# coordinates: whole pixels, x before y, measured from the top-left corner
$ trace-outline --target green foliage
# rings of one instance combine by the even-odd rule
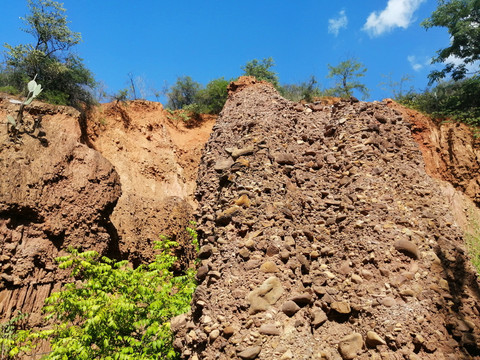
[[[269,57],[270,58],[265,58],[260,61],[256,59],[248,62],[240,68],[244,71],[243,75],[248,76],[254,76],[258,80],[262,80],[267,81],[273,84],[275,88],[279,88],[279,79],[277,74],[270,69],[275,66],[273,58]]]
[[[167,113],[167,117],[178,129],[178,125],[181,121],[185,124],[187,124],[191,119],[190,114],[193,110],[173,110],[166,108]],[[187,108],[187,109],[193,105],[195,106],[198,104],[191,104],[184,107]]]
[[[6,85],[8,86],[0,86],[0,92],[9,93],[7,94],[14,95],[18,95],[20,92],[14,87],[10,85]]]
[[[195,117],[202,113],[217,114],[222,110],[228,96],[227,88],[229,81],[222,78],[215,79],[208,83],[206,87],[202,88],[201,84],[195,81],[190,76],[185,76],[177,79],[176,84],[172,86],[167,94],[168,99],[167,107],[173,110],[185,110],[174,113],[176,117],[180,116],[186,123],[191,117]]]
[[[27,332],[23,330],[25,326],[24,320],[27,318],[27,314],[20,312],[18,312],[16,316],[4,323],[0,323],[0,358],[1,360],[13,358],[20,349],[16,345],[17,343],[25,341],[25,335]],[[26,349],[25,346],[22,350]]]
[[[414,92],[413,86],[406,87],[406,84],[412,81],[413,77],[412,75],[408,74],[402,76],[399,81],[393,80],[391,72],[389,75],[382,74],[382,78],[386,79],[379,84],[383,90],[391,93],[391,97],[396,101],[398,101],[406,97],[410,93]]]
[[[19,140],[19,136],[24,133],[32,133],[35,129],[38,124],[37,121],[33,122],[32,128],[28,129],[26,126],[23,113],[26,106],[30,105],[34,98],[36,98],[43,90],[40,84],[36,83],[35,78],[27,84],[28,94],[26,100],[20,103],[16,118],[10,115],[7,115],[7,130],[13,138],[15,140]]]
[[[117,92],[117,93],[113,95],[113,100],[117,102],[124,102],[128,100],[129,98],[129,89],[122,89]]]
[[[195,103],[197,95],[202,86],[199,83],[195,81],[189,76],[178,77],[175,84],[171,86],[169,92],[166,93],[168,100],[167,107],[173,110],[177,110],[181,109],[185,106]]]
[[[480,126],[480,76],[476,76],[464,80],[454,81],[453,80],[441,82],[434,88],[425,90],[423,93],[410,92],[399,99],[400,103],[432,115],[438,118],[449,118],[466,123],[473,126]]]
[[[95,81],[90,71],[86,69],[81,58],[69,52],[70,48],[81,41],[81,34],[73,32],[68,28],[65,10],[59,2],[48,0],[28,0],[28,6],[31,13],[23,19],[27,26],[24,31],[32,35],[35,43],[13,46],[5,43],[6,53],[6,65],[2,72],[3,81],[7,78],[8,82],[1,85],[9,85],[21,90],[24,85],[25,78],[32,78],[36,76],[49,91],[42,94],[41,98],[48,100],[52,99],[57,103],[79,106],[83,104],[93,104],[94,100],[90,90],[95,86]]]
[[[288,84],[282,85],[279,89],[280,94],[284,97],[292,101],[305,101],[308,103],[313,102],[315,98],[320,97],[324,94],[318,86],[316,78],[312,75],[307,82],[304,82],[298,85],[296,84]]]
[[[179,245],[164,237],[156,246],[160,251],[153,263],[132,269],[126,261],[117,262],[105,257],[100,258],[95,251],[79,252],[73,249],[69,250],[70,254],[57,259],[61,269],[71,269],[71,275],[76,281],[66,284],[60,292],[53,293],[46,301],[45,311],[48,319],[54,320],[53,329],[30,334],[29,339],[47,339],[50,343],[52,351],[44,359],[77,359],[81,360],[100,359],[122,359],[126,360],[147,359],[173,359],[177,357],[172,345],[173,338],[170,328],[170,319],[189,310],[191,297],[195,288],[194,271],[190,268],[185,274],[175,275],[171,270],[172,266],[178,259],[172,255],[172,248]]]
[[[215,114],[219,114],[223,108],[228,96],[227,88],[230,82],[222,77],[221,78],[215,79],[209,82],[206,87],[198,92],[196,96],[195,102],[201,107],[197,109],[201,113]]]
[[[327,91],[327,95],[336,96],[347,98],[353,96],[354,89],[362,94],[362,98],[368,98],[369,92],[366,86],[357,80],[359,78],[364,77],[367,70],[364,65],[355,59],[351,58],[341,62],[339,65],[335,66],[328,64],[329,71],[327,78],[335,78],[335,86]]]
[[[450,46],[437,51],[437,56],[432,59],[432,63],[447,63],[443,70],[431,72],[429,76],[430,84],[444,78],[449,72],[454,80],[459,80],[465,78],[468,71],[466,66],[480,60],[480,0],[439,0],[437,9],[432,14],[429,18],[422,22],[422,26],[428,29],[434,27],[446,27],[450,35]],[[462,61],[460,64],[453,64],[452,57]],[[477,69],[473,74],[479,74],[477,62]]]

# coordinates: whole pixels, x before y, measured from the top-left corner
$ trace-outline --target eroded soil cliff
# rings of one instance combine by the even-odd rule
[[[195,258],[185,228],[193,218],[193,211],[196,206],[194,195],[198,165],[200,161],[201,151],[209,137],[215,118],[206,116],[203,120],[188,127],[180,119],[172,120],[173,116],[163,109],[160,103],[139,100],[125,103],[114,103],[102,105],[89,123],[88,133],[91,145],[112,163],[119,174],[122,187],[122,194],[113,212],[111,219],[119,234],[121,252],[136,263],[152,260],[154,242],[158,240],[160,235],[171,237],[183,245],[183,249],[179,254],[187,262]]]
[[[95,250],[104,255],[119,259],[128,259],[135,264],[153,260],[154,242],[161,234],[176,239],[183,245],[177,252],[184,265],[196,258],[185,230],[193,218],[195,203],[193,195],[201,150],[210,133],[215,118],[206,118],[191,128],[169,121],[161,104],[140,101],[123,104],[106,104],[99,108],[96,114],[86,122],[77,111],[70,108],[51,106],[35,102],[26,115],[27,120],[42,117],[42,127],[34,132],[33,136],[24,133],[20,144],[11,143],[6,132],[6,126],[0,126],[0,261],[0,321],[7,319],[18,311],[31,314],[30,325],[42,325],[41,309],[45,299],[53,289],[59,289],[66,279],[67,273],[59,272],[54,259],[63,254],[68,246],[83,250]],[[19,105],[11,104],[7,98],[2,98],[0,104],[0,118],[5,119],[7,113],[14,115]]]
[[[13,144],[9,141],[5,126],[0,126],[0,264],[1,268],[0,289],[0,319],[5,320],[18,310],[32,315],[31,324],[40,325],[42,321],[40,309],[46,296],[55,288],[59,288],[66,274],[58,271],[54,258],[66,253],[65,249],[70,246],[84,250],[95,250],[101,254],[115,257],[119,255],[117,234],[109,218],[121,193],[119,177],[110,163],[97,152],[80,143],[81,132],[78,123],[78,112],[70,108],[49,106],[36,102],[30,109],[31,114],[42,119],[42,127],[31,136],[24,134],[19,144]],[[3,100],[0,111],[0,118],[5,119],[6,112],[13,113],[18,106]]]
[[[330,105],[300,105],[283,100],[269,84],[254,84],[232,93],[214,128],[200,165],[197,193],[199,230],[201,235],[200,265],[198,275],[200,284],[195,293],[191,315],[176,318],[172,323],[177,335],[175,344],[187,359],[454,359],[479,358],[479,289],[476,274],[469,262],[462,231],[456,224],[454,215],[438,181],[427,175],[421,151],[411,135],[412,124],[400,111],[389,109],[385,103],[362,103],[354,99]]]
[[[184,230],[196,211],[202,245],[198,275],[199,284],[190,315],[177,318],[171,323],[177,332],[176,345],[186,359],[456,359],[479,358],[479,285],[463,242],[464,229],[470,224],[467,214],[477,209],[461,191],[478,204],[480,157],[477,143],[463,124],[437,124],[422,115],[391,102],[369,103],[336,100],[306,105],[292,103],[280,97],[270,85],[246,78],[230,86],[231,94],[219,120],[209,117],[189,128],[171,117],[158,103],[142,101],[102,105],[87,122],[71,109],[34,103],[31,115],[42,116],[43,127],[17,145],[8,143],[3,125],[0,129],[0,319],[6,319],[18,310],[32,314],[31,325],[42,325],[40,310],[46,297],[66,280],[66,274],[58,271],[54,260],[68,245],[139,263],[153,258],[153,242],[162,234],[175,238],[185,246],[177,251],[185,265],[194,257]],[[0,101],[0,120],[17,108],[2,97]]]

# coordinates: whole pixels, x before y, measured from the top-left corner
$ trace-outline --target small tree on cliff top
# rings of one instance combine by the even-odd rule
[[[93,103],[93,97],[87,89],[95,87],[95,81],[90,71],[86,69],[81,59],[74,54],[70,53],[70,49],[81,41],[81,34],[68,29],[68,22],[65,14],[66,10],[60,2],[49,0],[28,0],[29,15],[22,19],[26,25],[25,32],[33,36],[34,40],[33,44],[24,44],[16,46],[5,44],[6,50],[6,71],[8,76],[3,77],[10,83],[2,85],[10,85],[22,91],[25,84],[25,79],[31,79],[35,77],[46,89],[40,97],[52,103],[76,105],[80,102]]]
[[[335,86],[328,91],[330,95],[342,97],[348,97],[353,96],[354,90],[359,91],[364,99],[369,96],[369,91],[365,85],[357,80],[359,78],[364,77],[367,70],[366,67],[355,59],[348,59],[335,66],[328,64],[329,71],[327,78],[335,78]]]

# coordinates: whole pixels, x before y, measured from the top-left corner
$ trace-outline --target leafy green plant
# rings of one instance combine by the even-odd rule
[[[113,97],[112,97],[114,101],[124,103],[129,99],[129,92],[130,92],[128,88],[125,89],[123,89],[119,90],[115,95],[114,93]]]
[[[81,33],[74,32],[69,29],[65,9],[60,2],[49,0],[27,0],[29,13],[25,18],[21,18],[25,24],[24,31],[31,35],[35,39],[32,43],[13,46],[5,43],[5,60],[6,66],[2,72],[3,85],[9,85],[21,90],[24,85],[24,79],[38,75],[38,79],[48,90],[41,95],[42,100],[71,105],[81,108],[84,104],[91,105],[95,103],[91,90],[96,85],[92,73],[83,65],[83,60],[69,50],[81,41]]]
[[[473,127],[480,127],[480,76],[473,77],[457,81],[452,80],[439,82],[434,88],[428,89],[420,93],[410,92],[406,94],[398,99],[400,103],[431,115],[438,119],[450,118],[457,121],[463,122]]]
[[[199,90],[197,94],[195,99],[195,103],[199,105],[196,109],[197,109],[199,113],[219,114],[223,108],[228,96],[227,88],[230,82],[222,77],[221,78],[215,79],[209,82],[204,89]]]
[[[424,20],[421,25],[427,29],[434,27],[445,27],[450,35],[449,46],[437,51],[437,56],[432,59],[432,63],[445,63],[444,70],[434,70],[429,75],[430,85],[444,78],[450,73],[453,80],[459,80],[471,75],[478,75],[480,72],[478,65],[480,58],[480,30],[479,26],[480,18],[480,2],[477,0],[439,0],[437,9],[432,13],[430,17]]]
[[[274,85],[275,89],[279,87],[279,79],[277,73],[270,69],[276,65],[272,57],[268,57],[270,58],[265,58],[260,61],[256,59],[254,59],[248,62],[240,68],[244,71],[243,75],[248,76],[254,76],[257,80],[261,81],[262,80],[267,81]]]
[[[179,77],[174,85],[170,87],[169,91],[166,94],[168,100],[167,107],[173,110],[181,110],[184,106],[192,104],[196,102],[197,94],[201,88],[201,84],[195,81],[189,76],[182,76],[184,77]]]
[[[313,102],[315,98],[323,96],[322,90],[317,86],[317,81],[314,75],[311,75],[308,81],[298,84],[284,84],[278,89],[282,96],[292,101],[304,101],[308,103]]]
[[[178,260],[172,253],[172,248],[179,245],[175,242],[163,237],[155,246],[160,252],[154,261],[148,265],[142,265],[134,269],[125,261],[116,262],[93,251],[80,252],[69,248],[70,254],[57,259],[60,269],[71,269],[72,282],[65,285],[61,291],[52,294],[46,301],[45,311],[48,319],[54,323],[52,329],[30,333],[27,339],[48,340],[52,351],[44,359],[122,359],[126,360],[149,359],[173,359],[178,358],[172,347],[173,336],[170,327],[170,319],[189,310],[191,298],[196,285],[194,278],[195,273],[192,268],[180,275],[175,275],[170,268]],[[13,354],[22,351],[17,345],[11,352]],[[193,237],[196,242],[196,232],[191,229]]]
[[[165,109],[167,112],[167,118],[174,124],[177,129],[179,124],[181,121],[185,124],[187,124],[191,119],[190,115],[192,110],[188,110],[188,105],[186,106],[187,110],[179,110]]]
[[[20,92],[14,87],[10,85],[5,85],[7,86],[0,86],[0,92],[9,93],[7,94],[14,95],[18,95]]]
[[[17,138],[19,134],[26,132],[29,133],[33,132],[38,122],[34,121],[31,129],[27,129],[24,119],[24,111],[26,106],[30,105],[33,100],[42,92],[42,88],[40,84],[36,84],[35,78],[27,84],[28,94],[26,100],[20,103],[19,109],[17,111],[17,115],[15,119],[12,115],[7,115],[7,130],[13,137]]]
[[[359,91],[362,95],[363,98],[367,98],[369,94],[368,88],[356,79],[364,77],[367,70],[365,66],[354,58],[350,58],[335,66],[328,64],[329,71],[327,78],[335,78],[335,86],[327,91],[327,95],[343,97],[347,98],[353,96],[354,90]]]
[[[17,342],[25,340],[22,334],[19,330],[24,329],[25,325],[24,320],[29,316],[25,313],[19,311],[15,316],[6,322],[0,324],[0,360],[4,360],[9,359],[14,355]]]

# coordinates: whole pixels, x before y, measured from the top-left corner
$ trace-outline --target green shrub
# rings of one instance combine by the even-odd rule
[[[197,94],[195,102],[200,106],[196,109],[202,113],[215,114],[219,114],[223,108],[228,96],[227,88],[230,82],[222,77],[221,78],[215,79],[209,82],[205,88],[200,90]]]
[[[66,104],[82,108],[84,104],[91,105],[95,103],[91,89],[96,85],[93,75],[85,66],[82,59],[69,50],[81,41],[81,33],[74,32],[69,29],[66,14],[66,10],[61,3],[51,0],[28,0],[27,5],[30,13],[23,20],[26,27],[22,30],[33,36],[34,42],[29,44],[22,44],[14,46],[5,43],[5,66],[0,77],[0,84],[13,86],[21,92],[27,79],[36,77],[49,91],[42,94],[40,99],[57,104]]]
[[[265,58],[260,61],[256,59],[254,59],[248,62],[240,68],[244,71],[243,75],[248,76],[253,76],[259,81],[263,80],[271,83],[275,88],[279,88],[279,79],[277,73],[270,69],[276,65],[272,57],[268,57],[270,58]]]
[[[12,318],[4,323],[0,323],[0,359],[11,359],[10,353],[16,346],[19,341],[23,341],[25,340],[22,336],[22,332],[19,330],[23,330],[25,326],[25,322],[24,319],[26,319],[28,315],[18,311],[17,315]]]
[[[191,297],[195,288],[194,273],[192,268],[180,275],[175,275],[171,269],[177,258],[172,255],[172,248],[179,245],[174,242],[164,238],[155,246],[161,252],[151,264],[132,269],[126,261],[117,262],[106,257],[101,258],[95,251],[79,252],[70,248],[70,255],[58,258],[60,269],[71,269],[72,282],[65,285],[61,291],[52,294],[46,301],[45,311],[48,319],[54,322],[53,329],[28,333],[27,339],[48,339],[52,351],[44,359],[77,359],[81,360],[100,359],[122,359],[126,360],[149,359],[173,359],[177,358],[172,345],[173,337],[170,327],[170,319],[189,310]],[[12,348],[10,352],[13,356],[22,351],[18,346]],[[188,229],[193,236],[193,241],[196,246],[196,234],[192,229]]]
[[[40,98],[44,101],[51,104],[56,105],[68,105],[69,103],[69,98],[68,94],[58,90],[45,90]]]
[[[178,78],[175,84],[171,86],[169,92],[166,93],[168,100],[167,107],[173,110],[177,110],[181,109],[185,106],[195,103],[196,101],[197,94],[201,88],[201,85],[197,82],[193,80],[190,76],[184,76]]]
[[[279,91],[282,96],[292,101],[305,101],[308,103],[314,101],[314,98],[319,97],[323,95],[323,93],[317,85],[317,79],[312,75],[308,81],[298,84],[286,84],[280,87]]]
[[[14,87],[10,85],[6,85],[8,86],[0,86],[0,92],[8,93],[8,94],[12,95],[16,95],[20,94],[20,91]]]
[[[410,92],[398,99],[400,103],[431,115],[440,119],[449,118],[466,123],[473,126],[480,126],[480,76],[475,76],[467,79],[456,81],[449,81],[441,82],[433,88],[425,90],[423,93]]]

